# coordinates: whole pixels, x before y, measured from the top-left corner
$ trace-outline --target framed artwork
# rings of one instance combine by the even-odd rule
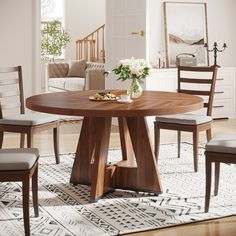
[[[197,61],[197,66],[205,66],[209,65],[209,54],[204,47],[204,43],[208,43],[207,20],[206,3],[199,3],[177,2],[163,2],[164,14],[165,33],[166,55],[166,67],[176,67],[176,56],[183,54],[191,54],[195,56]]]

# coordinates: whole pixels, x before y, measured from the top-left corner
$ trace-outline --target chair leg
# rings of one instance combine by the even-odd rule
[[[212,136],[212,134],[211,129],[207,129],[209,130],[206,130],[207,141],[209,142],[211,140]]]
[[[215,162],[215,180],[214,191],[214,195],[217,196],[218,195],[219,183],[220,168],[220,162]]]
[[[53,128],[53,134],[54,150],[56,162],[56,164],[59,164],[60,163],[59,150],[59,126],[56,127],[58,128]]]
[[[0,132],[0,150],[2,148],[4,136],[4,132]]]
[[[29,176],[25,176],[27,177],[24,177],[23,181],[22,185],[23,184],[23,214],[24,224],[25,234],[26,236],[30,236],[30,230],[29,213],[29,184],[30,180]]]
[[[206,156],[206,165],[205,163],[206,170],[205,168],[206,174],[206,179],[205,194],[205,212],[207,213],[209,210],[210,199],[211,189],[211,161],[208,161]]]
[[[154,149],[156,160],[157,162],[158,160],[160,145],[160,130],[157,126],[155,122],[154,123]]]
[[[22,132],[20,135],[20,148],[24,148],[25,136],[24,132],[23,134]]]
[[[38,203],[38,166],[37,166],[33,174],[32,179],[32,189],[33,205],[34,209],[35,217],[38,217],[39,216]]]
[[[199,137],[199,133],[198,131],[194,131],[193,134],[193,151],[194,167],[194,171],[197,172],[198,170],[198,153]]]
[[[178,147],[177,145],[178,151],[178,158],[180,158],[181,146],[181,131],[177,131],[177,143]]]

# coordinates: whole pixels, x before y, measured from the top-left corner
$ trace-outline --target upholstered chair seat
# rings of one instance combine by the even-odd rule
[[[236,164],[236,136],[228,135],[219,135],[214,137],[207,143],[207,144],[205,148],[206,149],[205,153],[206,165],[206,179],[205,208],[205,212],[208,212],[209,210],[211,191],[212,167],[212,163],[215,163],[215,169],[214,167],[215,172],[214,195],[218,195],[219,186],[220,168],[220,163]],[[235,171],[235,168],[233,168],[232,171]]]
[[[21,114],[13,116],[7,116],[4,118],[0,119],[0,124],[19,125],[28,126],[41,125],[41,124],[53,122],[58,120],[59,117],[56,115],[51,115],[40,113],[33,113],[31,114]]]
[[[29,195],[30,187],[30,180],[32,177],[32,194],[34,211],[35,217],[39,216],[38,203],[38,162],[39,154],[38,149],[34,148],[23,148],[19,149],[0,149],[0,182],[22,182],[22,195],[24,227],[26,236],[30,236],[30,222],[29,207],[29,203],[30,193]]]
[[[181,124],[190,125],[195,125],[207,123],[212,121],[212,117],[210,116],[199,115],[193,114],[177,114],[175,115],[165,115],[156,117],[156,121],[158,122],[169,123]]]
[[[227,153],[236,154],[236,136],[224,135],[220,135],[216,136],[208,142],[205,148],[206,148],[206,151],[212,152],[223,153]],[[236,160],[236,155],[235,158]]]
[[[28,170],[32,168],[32,167],[35,163],[39,155],[38,149],[34,148],[23,148],[21,149],[17,148],[15,149],[0,149],[0,171],[22,170]]]

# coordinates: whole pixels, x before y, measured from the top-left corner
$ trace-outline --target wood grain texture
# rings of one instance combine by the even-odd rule
[[[121,161],[112,165],[107,165],[108,148],[110,135],[111,123],[111,118],[92,117],[85,117],[82,128],[75,159],[72,170],[71,178],[70,182],[76,184],[84,184],[91,185],[91,191],[90,196],[92,201],[95,201],[114,188],[128,189],[138,191],[146,191],[150,192],[161,193],[162,191],[158,168],[157,168],[148,131],[148,127],[144,117],[139,117],[119,118],[119,129],[121,132],[121,137],[125,137],[121,146],[123,159]]]
[[[129,160],[117,163],[117,167],[115,173],[115,186],[118,188],[145,191],[159,193],[163,192],[162,191],[161,183],[158,169],[154,155],[148,130],[148,127],[145,118],[141,117],[128,117],[126,122],[127,122],[129,132],[132,143],[133,151],[135,155],[136,166]]]
[[[120,141],[122,149],[122,154],[123,160],[125,160],[129,162],[130,163],[134,162],[134,154],[132,146],[132,144],[129,132],[128,130],[127,121],[125,118],[118,118],[119,125]]]
[[[36,95],[26,99],[26,104],[27,108],[37,111],[54,114],[91,117],[95,116],[100,117],[136,117],[151,116],[169,114],[175,114],[198,110],[203,107],[203,99],[199,97],[181,93],[153,91],[143,91],[142,96],[134,100],[132,103],[128,104],[120,103],[116,101],[90,101],[89,97],[100,91],[94,90],[90,90],[88,91],[83,91],[63,92],[46,94]],[[118,96],[127,92],[123,90],[109,90]]]
[[[116,101],[90,101],[89,97],[100,91],[87,91],[65,92],[38,95],[28,98],[26,102],[28,108],[38,111],[56,114],[84,116],[83,123],[77,148],[76,155],[72,170],[70,182],[77,184],[86,184],[91,185],[90,199],[95,201],[114,188],[137,190],[161,193],[162,189],[158,168],[155,160],[145,116],[161,114],[173,114],[196,110],[203,107],[203,99],[195,96],[185,94],[153,91],[144,91],[142,96],[129,104],[120,103]],[[122,161],[113,165],[107,165],[107,159],[109,144],[112,117],[118,117],[122,154]],[[118,96],[126,92],[121,90],[110,91]]]

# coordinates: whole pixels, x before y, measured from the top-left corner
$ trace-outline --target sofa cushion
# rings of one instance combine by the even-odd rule
[[[85,82],[85,78],[82,78],[75,77],[71,78],[66,78],[65,83],[65,90],[73,91],[80,90],[84,90]]]
[[[59,89],[63,89],[64,91],[65,87],[65,81],[67,78],[67,77],[65,78],[50,78],[48,82],[48,86],[51,87],[57,88]]]
[[[67,77],[68,71],[69,71],[69,67],[68,63],[49,63],[47,66],[48,77],[51,78],[63,77]]]
[[[65,91],[69,90],[70,91],[83,90],[85,85],[85,78],[75,77],[68,77],[64,78],[50,78],[48,84],[49,87],[52,88],[60,90],[65,90]]]
[[[86,65],[86,60],[70,60],[69,63],[69,70],[67,76],[68,77],[83,77],[84,79],[85,75]]]

